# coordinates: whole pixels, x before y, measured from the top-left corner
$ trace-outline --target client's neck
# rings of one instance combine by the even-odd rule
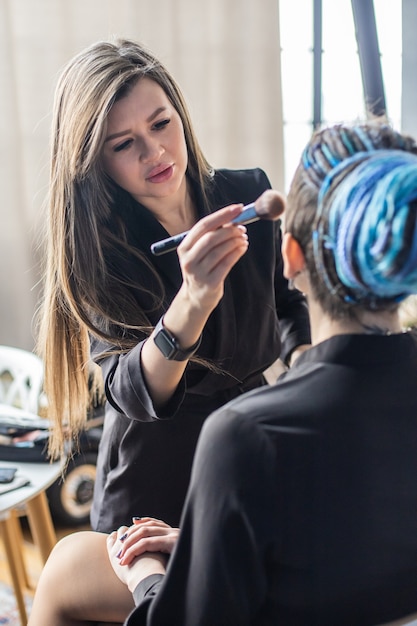
[[[345,334],[389,334],[398,333],[402,331],[398,311],[372,312],[357,308],[356,319],[333,320],[326,314],[318,303],[310,299],[309,304],[310,317],[312,340],[313,345],[319,343],[336,335]]]

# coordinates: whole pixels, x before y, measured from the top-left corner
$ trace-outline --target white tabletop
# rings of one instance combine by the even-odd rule
[[[0,460],[0,467],[14,467],[18,468],[16,476],[23,476],[29,478],[30,484],[4,494],[0,495],[0,518],[8,511],[28,501],[50,486],[60,475],[62,470],[63,465],[60,461],[52,463],[47,462],[41,463],[9,462]]]
[[[50,422],[36,414],[30,412],[4,403],[0,403],[0,422],[8,421],[8,420],[17,425],[21,425],[27,427],[40,427],[47,428]]]

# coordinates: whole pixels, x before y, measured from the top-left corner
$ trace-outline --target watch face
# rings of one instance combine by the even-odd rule
[[[155,328],[154,342],[166,359],[171,360],[184,361],[188,359],[193,355],[200,345],[201,341],[201,335],[195,344],[187,349],[181,349],[178,341],[163,325],[163,318],[161,318]]]
[[[161,351],[164,356],[168,359],[176,352],[176,349],[167,333],[166,333],[165,329],[161,329],[156,335],[154,339],[155,343]]]

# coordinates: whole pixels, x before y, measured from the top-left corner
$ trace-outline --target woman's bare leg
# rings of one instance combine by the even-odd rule
[[[41,574],[37,587],[29,619],[28,626],[82,626],[96,622],[122,624],[134,606],[132,595],[116,576],[110,564],[106,546],[107,535],[95,532],[81,531],[70,535],[59,541],[53,550]]]

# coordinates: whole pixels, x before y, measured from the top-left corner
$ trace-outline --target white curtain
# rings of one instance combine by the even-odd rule
[[[241,168],[259,166],[266,170],[274,187],[283,189],[283,145],[278,0],[95,0],[0,0],[0,123],[1,143],[0,164],[1,216],[0,245],[0,343],[31,349],[34,343],[33,318],[39,295],[39,256],[35,244],[47,188],[50,114],[55,84],[61,68],[74,54],[97,40],[120,36],[132,38],[144,43],[165,63],[179,83],[186,97],[201,145],[210,162],[216,167]]]

